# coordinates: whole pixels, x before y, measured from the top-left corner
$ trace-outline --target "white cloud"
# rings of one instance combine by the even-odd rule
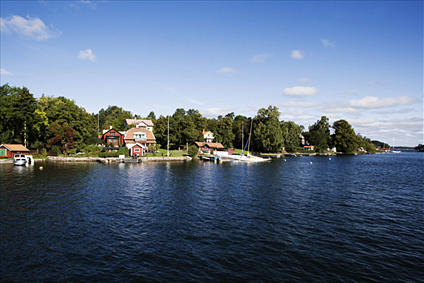
[[[368,119],[348,120],[354,128],[356,133],[360,133],[364,136],[386,142],[390,144],[395,140],[396,145],[413,146],[423,142],[423,117],[410,117],[412,118],[402,119],[397,118],[389,120]]]
[[[317,95],[315,94],[319,91],[316,88],[312,87],[295,86],[295,87],[290,88],[286,88],[283,90],[283,94],[285,95],[292,96],[310,96]]]
[[[309,108],[318,107],[320,104],[316,102],[296,102],[292,101],[290,102],[280,103],[276,105],[279,107],[290,107],[305,108]]]
[[[1,75],[11,75],[13,74],[9,72],[2,68],[1,69]]]
[[[229,113],[234,112],[236,112],[235,109],[231,109],[229,108],[225,109],[221,108],[210,108],[206,109],[200,110],[199,111],[204,117],[211,118],[216,118],[221,115],[224,116]]]
[[[320,39],[321,42],[324,47],[330,47],[335,48],[335,43],[334,41],[332,42],[327,39]]]
[[[379,81],[381,80],[373,80],[375,81],[370,81],[366,82],[367,85],[374,86],[384,86],[389,85],[391,84],[384,82]]]
[[[204,103],[197,101],[189,97],[185,96],[184,98],[189,102],[190,102],[194,104],[203,105]]]
[[[357,108],[369,108],[367,109],[376,108],[383,108],[395,106],[400,105],[409,105],[415,102],[415,98],[414,98],[410,96],[403,96],[395,98],[385,98],[381,99],[377,97],[371,96],[366,96],[361,99],[355,100],[350,100],[348,103],[350,107]]]
[[[299,81],[298,82],[304,83],[312,81],[308,78],[301,78],[297,80]]]
[[[81,7],[88,7],[94,9],[96,9],[97,6],[96,5],[94,2],[87,0],[81,0],[72,2],[66,4],[66,6],[77,9],[78,11],[80,8]]]
[[[218,70],[217,71],[217,72],[222,73],[234,73],[236,72],[235,69],[228,67],[224,67]]]
[[[300,50],[294,50],[293,52],[292,50],[291,57],[291,58],[296,59],[302,59],[304,58],[303,53],[304,55],[304,52]]]
[[[358,111],[357,109],[350,107],[338,106],[335,104],[333,105],[328,105],[322,110],[326,113],[357,113]]]
[[[296,120],[296,117],[302,116],[304,115],[304,111],[300,110],[292,110],[290,111],[283,111],[281,115],[279,116],[284,120]]]
[[[46,40],[54,36],[61,34],[61,32],[55,29],[51,25],[51,29],[45,25],[41,19],[37,18],[32,18],[28,15],[26,19],[16,15],[12,16],[4,19],[0,17],[1,25],[1,31],[8,33],[16,33],[21,37],[34,39],[39,41]]]
[[[87,49],[87,50],[80,51],[78,57],[79,59],[84,60],[89,60],[93,62],[95,61],[96,57],[96,55],[94,55],[91,49]]]
[[[272,56],[271,54],[266,53],[262,54],[254,55],[251,60],[253,62],[257,62],[261,63],[265,62],[268,58]]]

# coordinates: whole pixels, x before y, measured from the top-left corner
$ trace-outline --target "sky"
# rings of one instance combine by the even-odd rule
[[[374,140],[380,140],[396,146],[414,146],[424,144],[423,107],[423,1],[170,1],[2,1],[0,2],[1,18],[1,85],[26,87],[38,98],[43,95],[69,98],[92,114],[115,105],[145,118],[152,110],[157,115],[172,115],[177,108],[198,110],[205,117],[214,118],[231,112],[253,118],[262,107],[277,106],[281,114],[280,119],[302,125],[307,129],[323,116],[327,116],[331,123],[341,119],[347,120],[357,133]]]

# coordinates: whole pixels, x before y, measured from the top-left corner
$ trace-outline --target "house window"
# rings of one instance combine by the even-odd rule
[[[5,157],[7,154],[6,149],[0,149],[0,155],[1,157]]]
[[[110,136],[115,136],[115,132],[110,132]]]
[[[134,152],[140,152],[140,148],[136,148],[135,147]]]

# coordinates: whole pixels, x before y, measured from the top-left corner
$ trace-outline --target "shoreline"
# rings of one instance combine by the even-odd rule
[[[132,163],[155,162],[161,162],[180,161],[178,162],[184,161],[188,161],[192,159],[189,157],[142,157],[135,159],[131,158],[127,158],[121,159],[117,157],[101,158],[103,157],[61,157],[49,156],[45,159],[34,159],[34,163],[45,162],[61,162],[66,163],[71,162],[71,163],[75,162],[80,162],[89,163],[93,162],[106,163]],[[13,159],[11,158],[9,159],[0,159],[0,164],[13,164]]]
[[[47,156],[47,159],[34,159],[34,163],[44,162],[48,161],[55,162],[82,162],[86,163],[88,162],[111,163],[135,163],[152,162],[189,161],[193,159],[187,156],[177,157],[139,157],[136,159],[129,157],[125,158],[113,157],[102,158],[104,157],[77,157]],[[261,157],[266,158],[278,159],[288,157],[315,156],[332,156],[349,155],[353,156],[358,155],[366,155],[363,153],[343,153],[337,152],[335,153],[329,153],[326,155],[322,155],[318,153],[290,153],[268,154],[255,153],[252,155]],[[9,158],[7,159],[0,159],[0,164],[13,164],[13,158]],[[373,154],[383,154],[386,152],[377,152]]]

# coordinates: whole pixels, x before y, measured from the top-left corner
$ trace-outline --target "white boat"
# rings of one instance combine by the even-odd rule
[[[25,166],[27,162],[27,160],[25,154],[16,154],[15,153],[13,162],[15,166]]]
[[[267,161],[271,160],[271,158],[267,158],[267,159],[260,157],[250,155],[249,153],[245,155],[244,153],[248,144],[249,144],[250,138],[250,134],[247,142],[243,150],[241,155],[233,155],[221,156],[224,158],[229,159],[234,161],[253,162],[260,162]]]
[[[401,151],[397,150],[395,150],[394,145],[394,138],[393,141],[393,146],[391,151],[389,152],[394,153],[401,153]]]
[[[251,162],[259,162],[270,161],[271,159],[272,158],[268,158],[266,159],[261,157],[253,156],[249,154],[245,155],[232,155],[222,156],[222,158],[229,159],[234,161]]]

